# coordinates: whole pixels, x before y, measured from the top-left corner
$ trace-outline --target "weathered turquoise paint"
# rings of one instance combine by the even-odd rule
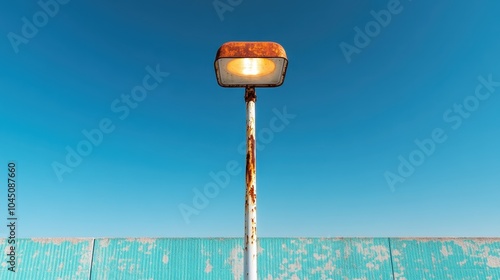
[[[475,239],[447,238],[437,239],[423,238],[421,239],[391,239],[392,256],[393,260],[395,279],[405,280],[420,279],[436,279],[440,280],[451,279],[483,279],[496,280],[500,279],[500,239]]]
[[[390,252],[387,238],[303,238],[299,239],[293,238],[265,238],[260,240],[261,250],[259,257],[259,279],[367,279],[392,279],[392,271],[390,263]]]
[[[396,279],[401,280],[440,279],[500,279],[500,239],[425,239],[383,238],[260,238],[259,243],[258,275],[260,279],[270,280],[285,279]],[[177,238],[138,238],[53,239],[17,239],[17,273],[7,271],[6,254],[8,246],[6,239],[0,239],[4,254],[0,269],[0,279],[149,279],[243,279],[243,240],[239,238]]]
[[[141,238],[137,239],[101,239],[96,241],[92,274],[92,279],[233,279],[233,266],[239,266],[235,264],[240,258],[241,244],[242,240],[234,239],[154,239]],[[234,255],[235,259],[230,258]]]
[[[0,239],[0,245],[2,248],[2,261],[0,269],[0,279],[20,279],[24,280],[33,279],[45,279],[78,280],[83,279],[88,280],[91,267],[91,262],[94,239],[74,239],[64,238],[38,239],[16,239],[16,273],[7,270],[8,266],[6,262],[7,258],[7,253],[11,245],[7,243],[7,239]]]

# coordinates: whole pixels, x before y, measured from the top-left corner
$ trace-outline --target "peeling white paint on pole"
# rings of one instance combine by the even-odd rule
[[[255,123],[255,105],[256,99],[255,88],[247,87],[245,91],[245,97],[247,117],[246,129],[247,143],[246,166],[246,184],[245,207],[245,237],[244,272],[245,280],[257,280],[257,217],[256,200],[256,168]]]

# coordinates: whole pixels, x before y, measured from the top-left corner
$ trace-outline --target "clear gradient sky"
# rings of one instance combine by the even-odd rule
[[[0,9],[0,157],[0,218],[7,222],[7,162],[17,163],[17,197],[18,237],[243,237],[244,161],[240,145],[245,138],[245,107],[242,89],[220,88],[216,82],[213,63],[217,48],[226,41],[276,41],[288,51],[289,67],[283,87],[257,90],[257,127],[259,148],[257,155],[258,233],[260,237],[415,236],[500,236],[500,20],[498,1],[360,1],[218,1],[152,1],[59,1],[41,0],[42,6],[34,1],[2,1]],[[205,186],[218,182],[209,173],[219,174],[219,187],[204,200]],[[80,160],[70,151],[83,152]],[[0,235],[7,236],[6,228],[1,226]]]

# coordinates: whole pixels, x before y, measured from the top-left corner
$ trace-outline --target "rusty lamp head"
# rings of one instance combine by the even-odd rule
[[[272,42],[227,42],[220,47],[217,53],[215,63],[215,70],[218,84],[223,87],[275,87],[279,86],[283,83],[285,76],[288,62],[284,48],[279,44]]]

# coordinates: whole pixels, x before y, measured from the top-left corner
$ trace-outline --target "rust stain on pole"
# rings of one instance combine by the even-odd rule
[[[252,136],[252,138],[248,138],[248,148],[246,164],[246,180],[247,192],[246,196],[250,198],[251,198],[251,204],[255,204],[256,200],[255,182],[254,178],[256,173],[255,166],[255,155],[254,157],[255,149],[255,140]]]
[[[256,178],[256,161],[255,132],[255,113],[254,108],[256,100],[255,88],[247,88],[245,94],[245,100],[247,104],[247,108],[252,102],[252,104],[249,117],[247,121],[247,143],[246,166],[246,197],[251,199],[251,204],[256,204],[255,176]]]

